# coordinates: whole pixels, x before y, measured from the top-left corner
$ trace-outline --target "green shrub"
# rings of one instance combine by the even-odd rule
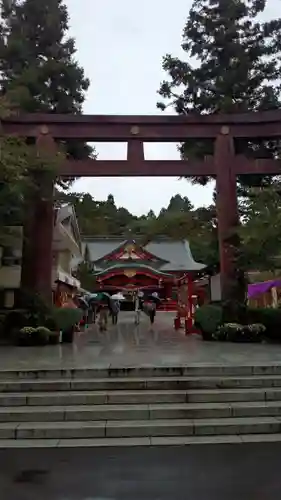
[[[15,309],[7,314],[4,322],[3,329],[8,337],[12,332],[18,331],[22,328],[26,326],[31,326],[35,328],[39,327],[41,325],[51,328],[53,326],[51,323],[52,312],[52,308],[47,304],[44,301],[40,296],[36,294],[32,294],[24,292],[22,295],[21,302],[24,307],[20,309]]]
[[[36,332],[41,335],[46,336],[47,336],[51,333],[49,328],[48,328],[44,326],[40,326],[36,328]]]
[[[271,308],[248,308],[248,324],[261,324],[265,326],[265,330],[264,334],[267,339],[274,341],[281,341],[281,309]]]
[[[32,327],[28,326],[26,326],[20,329],[20,333],[21,335],[30,336],[34,335],[36,333],[36,329]]]
[[[7,313],[4,323],[4,328],[7,333],[7,337],[14,330],[19,330],[24,327],[28,325],[28,321],[26,315],[26,311],[21,309],[17,309],[19,310],[12,310],[11,312]]]
[[[217,331],[213,334],[213,338],[217,340],[228,341],[232,341],[238,334],[242,334],[243,330],[243,325],[236,323],[226,323],[218,327]]]
[[[246,330],[250,331],[248,332],[253,332],[253,334],[260,335],[265,333],[266,329],[266,328],[263,324],[257,323],[253,323],[255,324],[250,324],[246,326]]]
[[[16,332],[14,339],[18,345],[27,346],[36,345],[36,337],[37,337],[35,328],[29,326],[25,326],[18,330]]]
[[[227,323],[232,324],[230,323],[243,324],[247,324],[248,320],[248,317],[247,306],[243,303],[233,300],[226,300],[222,305],[222,321],[224,324]]]
[[[52,316],[57,330],[61,331],[65,331],[69,330],[75,326],[75,325],[81,321],[83,315],[83,311],[81,309],[75,308],[55,308],[54,307]]]
[[[22,292],[22,298],[21,298],[24,309],[23,308],[26,322],[27,320],[27,324],[32,326],[36,328],[42,325],[46,326],[46,323],[51,316],[52,307],[47,304],[44,300],[39,294],[27,292]]]
[[[45,345],[49,343],[49,337],[51,333],[51,332],[48,328],[43,326],[40,326],[36,328],[35,333],[36,337],[35,341],[37,341],[37,343],[41,345]]]
[[[216,340],[235,342],[260,342],[265,331],[265,326],[261,324],[255,324],[243,325],[236,323],[227,323],[220,326],[217,331],[212,337]]]
[[[195,325],[201,330],[202,334],[204,340],[212,340],[214,334],[218,329],[222,322],[222,307],[218,305],[213,305],[207,304],[209,305],[204,305],[197,309],[195,313]]]

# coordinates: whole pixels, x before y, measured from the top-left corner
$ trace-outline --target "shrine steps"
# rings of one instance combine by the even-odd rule
[[[50,370],[0,371],[0,448],[19,447],[138,446],[175,445],[281,441],[281,365],[271,366],[244,366],[238,367],[196,366],[184,368],[150,368],[95,370]]]
[[[168,312],[176,312],[178,309],[178,305],[177,301],[164,301],[158,306],[157,310],[159,311]]]

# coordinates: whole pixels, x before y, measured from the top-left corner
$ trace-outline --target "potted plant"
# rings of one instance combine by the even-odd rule
[[[53,318],[56,325],[58,331],[62,333],[62,342],[72,343],[73,339],[76,325],[80,322],[83,314],[83,310],[76,308],[55,308],[53,312]]]

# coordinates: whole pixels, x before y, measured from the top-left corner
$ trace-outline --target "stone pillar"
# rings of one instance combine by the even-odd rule
[[[218,224],[218,234],[219,242],[220,262],[221,292],[222,300],[235,299],[240,300],[240,295],[236,262],[237,252],[238,238],[235,231],[239,223],[238,209],[236,187],[236,174],[233,167],[233,162],[235,155],[233,139],[229,132],[229,127],[222,127],[220,135],[216,138],[214,156],[216,168],[216,200]]]
[[[27,198],[26,217],[24,223],[24,230],[21,281],[21,290],[24,292],[35,293],[41,296],[48,303],[52,303],[52,256],[53,234],[54,220],[53,199],[54,183],[49,172],[45,172],[43,167],[42,171],[34,172],[34,182],[36,189],[32,190],[32,200]],[[47,128],[43,126],[39,134],[36,142],[39,155],[47,162],[47,155],[54,155],[56,150],[55,142],[49,134]]]

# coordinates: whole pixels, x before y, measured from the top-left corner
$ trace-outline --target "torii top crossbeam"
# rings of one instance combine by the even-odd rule
[[[128,153],[127,160],[105,160],[66,161],[60,167],[60,176],[177,176],[216,175],[216,166],[211,156],[202,161],[160,160],[145,160],[143,142],[183,142],[189,138],[198,139],[215,138],[222,134],[228,134],[233,138],[259,138],[274,139],[281,138],[281,110],[245,113],[227,115],[223,114],[207,115],[190,114],[186,116],[160,115],[123,116],[113,115],[91,115],[29,114],[10,117],[1,121],[3,134],[34,138],[45,134],[49,135],[54,139],[69,140],[74,139],[83,141],[102,142],[128,142]],[[264,159],[249,159],[242,156],[233,157],[232,169],[237,174],[246,174],[261,173],[270,175],[279,174],[281,170],[281,164],[279,160]]]
[[[281,110],[233,114],[200,115],[191,113],[185,116],[163,115],[80,115],[58,114],[31,114],[15,116],[2,120],[3,132],[7,134],[16,134],[28,137],[35,137],[38,132],[38,127],[45,125],[49,128],[50,134],[56,139],[79,139],[87,141],[110,142],[125,142],[135,137],[145,142],[156,142],[160,141],[171,142],[183,141],[189,138],[214,138],[219,134],[222,126],[229,126],[233,137],[245,137],[250,138],[257,137],[272,138],[281,137]]]

